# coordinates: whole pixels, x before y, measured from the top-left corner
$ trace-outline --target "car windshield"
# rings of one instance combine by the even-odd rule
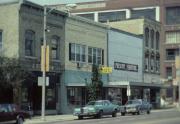
[[[127,104],[129,105],[130,104],[141,104],[141,102],[137,100],[131,100],[126,103]]]
[[[88,105],[102,105],[102,102],[98,101],[92,101],[87,104]]]

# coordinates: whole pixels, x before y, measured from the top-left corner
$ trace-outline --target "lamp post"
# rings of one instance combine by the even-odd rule
[[[46,29],[47,25],[46,24],[47,8],[45,5],[44,7],[43,22],[43,47],[44,45],[43,50],[44,48],[42,55],[43,53],[44,57],[42,61],[43,61],[43,65],[44,67],[43,68],[45,69],[42,69],[43,77],[42,92],[42,99],[41,114],[42,120],[45,120],[45,92],[46,88],[45,90],[46,82]]]

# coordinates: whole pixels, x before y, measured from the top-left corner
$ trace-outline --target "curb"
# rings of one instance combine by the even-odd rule
[[[63,115],[59,116],[57,116],[53,115],[55,116],[51,116],[49,117],[47,116],[45,120],[46,121],[41,120],[41,118],[39,117],[35,117],[31,119],[26,120],[24,124],[40,124],[45,123],[56,122],[69,121],[74,120],[77,118],[72,116],[69,117],[65,116],[63,118]]]

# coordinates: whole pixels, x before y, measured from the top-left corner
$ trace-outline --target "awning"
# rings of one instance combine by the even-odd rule
[[[86,86],[85,83],[69,83],[67,84],[66,85],[66,86],[73,87],[82,87]]]
[[[158,88],[163,87],[165,86],[161,83],[148,83],[136,82],[122,81],[118,81],[116,82],[108,82],[110,83],[104,86],[107,87],[122,87],[123,88],[129,86],[134,86],[149,87],[160,87]]]

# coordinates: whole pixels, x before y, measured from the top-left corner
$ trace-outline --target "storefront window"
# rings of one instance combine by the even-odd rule
[[[73,87],[69,87],[67,90],[67,94],[68,104],[75,105],[80,105],[81,103],[81,88]]]
[[[55,109],[56,100],[55,99],[55,89],[48,88],[47,90],[46,99],[46,108],[49,109]]]

